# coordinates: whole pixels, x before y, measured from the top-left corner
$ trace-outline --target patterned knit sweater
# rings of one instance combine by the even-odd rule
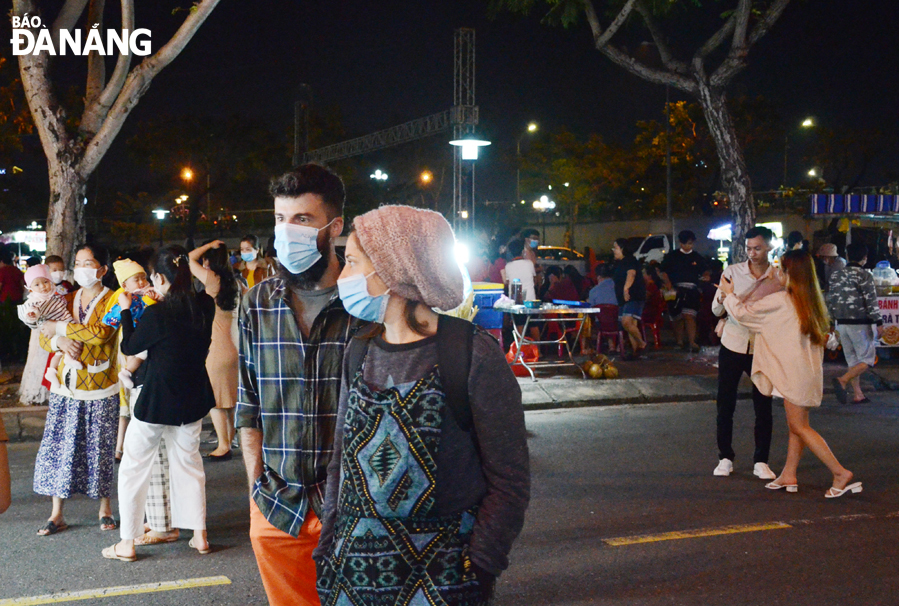
[[[60,363],[59,372],[60,388],[52,393],[80,400],[97,400],[109,397],[118,393],[116,329],[102,323],[104,312],[113,294],[108,288],[104,289],[86,311],[87,319],[84,324],[76,323],[79,319],[75,302],[79,300],[81,289],[66,296],[69,311],[77,321],[65,324],[57,324],[57,336],[63,336],[84,344],[79,360],[83,366],[80,371]],[[41,333],[40,342],[42,348],[51,352],[59,351],[56,341],[57,337],[48,338]]]

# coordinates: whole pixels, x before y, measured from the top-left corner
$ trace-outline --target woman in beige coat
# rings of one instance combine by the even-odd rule
[[[789,432],[789,442],[786,463],[779,477],[765,487],[774,490],[785,488],[787,492],[798,492],[797,468],[803,450],[806,446],[833,472],[833,483],[824,496],[828,498],[837,498],[848,492],[857,493],[862,491],[862,482],[852,482],[854,475],[840,464],[824,440],[809,424],[809,409],[820,406],[823,394],[823,352],[830,323],[819,287],[812,258],[806,251],[787,251],[782,260],[783,269],[776,272],[786,289],[749,303],[742,302],[733,294],[733,285],[724,279],[719,287],[727,296],[723,304],[732,317],[755,334],[755,351],[751,378],[762,394],[783,397]]]

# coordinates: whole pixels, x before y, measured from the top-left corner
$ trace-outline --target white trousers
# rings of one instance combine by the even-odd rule
[[[118,492],[121,522],[120,533],[122,539],[134,539],[144,534],[143,525],[148,492],[154,463],[162,440],[164,439],[168,456],[172,498],[172,527],[177,528],[204,531],[206,514],[205,475],[199,448],[202,420],[186,425],[172,426],[145,423],[133,417],[125,436],[123,457],[119,470]]]

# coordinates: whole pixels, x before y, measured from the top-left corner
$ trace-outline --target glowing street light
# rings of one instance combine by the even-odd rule
[[[520,192],[520,175],[521,153],[521,141],[525,133],[521,133],[516,140],[516,158],[518,166],[516,174],[516,199],[521,199]],[[527,124],[526,133],[532,134],[538,131],[538,127],[537,123],[533,121]],[[522,205],[526,202],[522,201]]]
[[[816,169],[815,168],[811,168],[807,173],[809,177],[813,177],[813,178],[818,176],[818,173]]]
[[[530,122],[527,127],[527,131],[530,133],[534,133],[538,130],[538,126],[536,122]]]
[[[159,221],[159,244],[161,248],[163,245],[163,222],[166,216],[171,211],[162,209],[156,209],[152,211],[152,212]]]
[[[370,178],[375,180],[382,181],[386,181],[388,178],[388,174],[383,172],[378,168],[374,173],[370,174]]]
[[[194,174],[191,168],[186,167],[181,170],[180,176],[182,180],[189,182],[193,180]]]
[[[814,127],[815,125],[814,119],[811,117],[807,117],[801,124],[802,127],[807,128]]]
[[[467,210],[462,210],[460,214],[460,215],[462,219],[466,220],[469,218],[469,214]]]
[[[482,140],[473,137],[451,141],[449,143],[454,146],[461,147],[463,160],[478,160],[478,151],[480,147],[492,145],[490,141]]]
[[[433,179],[433,173],[428,170],[424,170],[420,175],[420,179],[421,183],[426,185],[430,183]]]

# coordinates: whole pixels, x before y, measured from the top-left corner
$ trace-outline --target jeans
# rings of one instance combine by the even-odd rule
[[[732,445],[733,419],[736,406],[739,382],[744,372],[751,377],[753,355],[734,352],[721,345],[718,362],[719,374],[717,400],[717,441],[719,452],[719,459],[726,458],[733,461],[735,457]],[[754,462],[767,463],[770,449],[773,422],[772,417],[772,397],[763,395],[753,384],[752,398],[755,411],[755,445]]]

